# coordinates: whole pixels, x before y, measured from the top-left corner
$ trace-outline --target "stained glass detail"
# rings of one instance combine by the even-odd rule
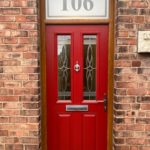
[[[84,72],[83,72],[84,74],[83,79],[84,77],[83,81],[84,82],[83,84],[84,96],[84,100],[95,100],[96,98],[96,35],[84,35],[84,51],[83,49],[84,53],[84,69],[83,67]]]
[[[71,81],[70,76],[70,51],[71,37],[68,35],[58,35],[57,38],[57,47],[58,63],[58,99],[61,100],[70,100],[71,98],[71,84],[70,79]]]

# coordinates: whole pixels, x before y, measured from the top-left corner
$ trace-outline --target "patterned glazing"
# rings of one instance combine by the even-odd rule
[[[61,100],[70,100],[71,98],[71,91],[70,93],[71,89],[70,76],[70,51],[71,37],[68,35],[58,35],[57,40],[57,47],[58,63],[58,99]]]
[[[84,87],[83,85],[84,95],[84,100],[95,100],[96,98],[96,35],[84,35],[84,64],[84,77],[83,81],[84,83],[83,82]]]

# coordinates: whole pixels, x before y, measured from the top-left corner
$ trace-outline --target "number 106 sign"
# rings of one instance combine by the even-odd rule
[[[108,12],[109,6],[108,1],[110,0],[46,0],[46,19],[99,19],[108,18]]]

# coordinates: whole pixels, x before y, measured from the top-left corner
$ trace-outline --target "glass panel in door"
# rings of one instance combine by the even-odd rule
[[[83,56],[84,54],[83,64],[84,68],[82,69],[84,70],[83,73],[84,74],[83,79],[84,77],[83,82],[84,97],[83,95],[84,100],[96,100],[96,35],[84,35],[83,38]]]
[[[58,99],[61,100],[70,100],[71,98],[71,81],[70,74],[71,76],[70,65],[70,57],[71,41],[71,36],[69,35],[58,35],[57,38],[57,49],[58,65]]]

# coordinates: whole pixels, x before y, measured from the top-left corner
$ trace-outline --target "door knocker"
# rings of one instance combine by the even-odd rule
[[[80,66],[77,61],[76,64],[74,66],[74,70],[77,72],[79,72],[80,68]]]

